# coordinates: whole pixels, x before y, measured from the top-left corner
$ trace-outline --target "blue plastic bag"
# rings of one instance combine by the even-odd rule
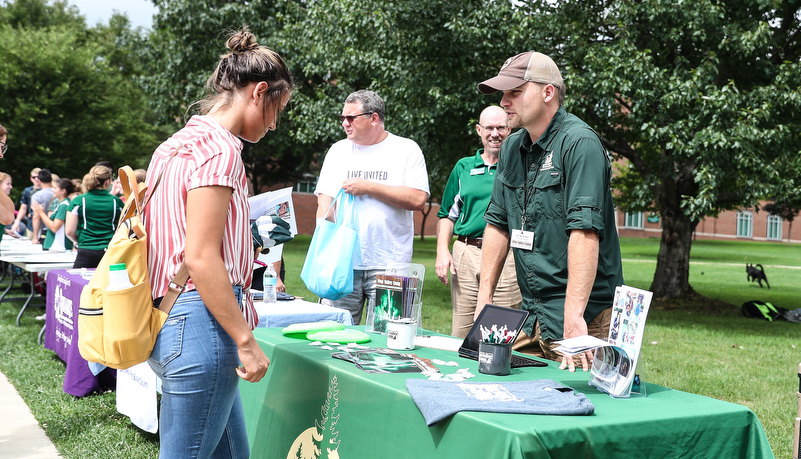
[[[358,246],[358,234],[355,228],[354,219],[354,197],[340,189],[331,205],[337,204],[336,223],[319,217],[316,221],[316,226],[300,276],[309,290],[321,298],[332,300],[337,300],[353,292],[353,266],[354,252]]]

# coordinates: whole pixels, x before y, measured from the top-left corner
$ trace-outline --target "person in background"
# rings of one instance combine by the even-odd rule
[[[496,173],[501,145],[510,132],[504,110],[498,106],[489,106],[482,111],[476,129],[484,148],[479,150],[472,156],[459,159],[447,182],[438,214],[436,273],[443,284],[448,285],[448,274],[451,273],[451,291],[453,312],[452,327],[452,337],[465,338],[473,324],[481,273],[481,250],[485,223],[484,218]],[[508,307],[519,308],[522,300],[516,274],[513,255],[507,257],[491,304]],[[453,255],[448,247],[455,233],[457,239],[453,244]]]
[[[190,280],[170,311],[169,318],[160,331],[148,363],[162,381],[162,391],[159,428],[161,458],[248,458],[250,454],[243,410],[238,388],[240,379],[258,383],[264,376],[270,363],[251,332],[259,321],[249,292],[254,262],[254,247],[250,221],[247,176],[241,156],[243,142],[256,143],[277,125],[279,116],[288,102],[294,85],[292,75],[280,55],[256,42],[254,35],[246,27],[227,38],[228,53],[222,56],[207,83],[207,97],[199,103],[201,115],[192,116],[184,127],[157,148],[149,164],[146,184],[152,196],[142,215],[148,237],[148,263],[154,301],[158,304],[182,265],[188,269]]]
[[[277,279],[276,290],[278,292],[286,292],[286,287],[284,282],[285,276],[285,272],[283,256],[282,255],[281,259],[273,263],[273,268],[278,275]]]
[[[383,100],[373,91],[361,90],[348,95],[339,118],[347,138],[335,143],[326,154],[315,192],[318,197],[317,218],[333,219],[334,211],[327,213],[340,188],[355,197],[361,257],[360,264],[354,264],[353,292],[336,301],[322,299],[323,303],[351,311],[354,325],[360,323],[364,304],[367,299],[375,301],[375,275],[395,265],[411,263],[414,231],[413,210],[422,210],[430,193],[424,155],[415,141],[392,134],[385,130],[385,106]]]
[[[11,232],[23,235],[30,229],[31,222],[30,220],[31,216],[30,201],[32,195],[41,188],[38,175],[41,168],[37,167],[31,170],[30,177],[32,185],[24,189],[20,201],[19,210],[11,227]]]
[[[73,187],[73,192],[71,196],[69,196],[70,200],[71,200],[78,195],[82,194],[86,192],[85,188],[83,184],[83,180],[79,179],[72,179]]]
[[[260,247],[259,254],[263,253],[268,254],[271,248],[285,243],[293,239],[290,229],[289,223],[276,215],[270,216],[263,216],[257,219],[253,224],[254,231],[258,234],[262,244]],[[274,270],[278,275],[277,279],[276,292],[286,292],[286,287],[284,283],[285,277],[285,270],[282,255],[280,259],[272,264]],[[256,290],[263,290],[263,277],[267,264],[257,259],[256,264],[261,266],[254,269],[254,275],[252,283],[252,288]]]
[[[109,193],[113,196],[122,197],[123,193],[122,187],[120,181],[118,176],[117,178],[117,171],[114,167],[112,162],[105,160],[103,160],[96,163],[95,166],[105,166],[111,170],[112,179],[111,184],[109,188]]]
[[[561,362],[560,368],[575,371],[576,359],[586,372],[592,363],[592,351],[569,357],[554,351],[554,341],[587,335],[607,339],[615,288],[623,284],[622,263],[610,183],[612,174],[609,158],[598,135],[582,120],[566,112],[562,105],[566,90],[560,71],[551,58],[541,53],[530,51],[508,58],[498,75],[479,84],[478,89],[483,95],[503,91],[500,105],[504,108],[511,128],[523,128],[508,137],[501,147],[498,171],[485,217],[486,223],[482,253],[482,273],[476,315],[490,301],[510,246],[514,254],[523,301],[522,308],[531,313],[513,348],[523,349],[529,342],[547,358]]]
[[[109,243],[116,229],[123,206],[122,201],[108,192],[111,182],[111,170],[105,166],[94,166],[85,178],[84,183],[88,191],[72,200],[66,218],[66,235],[77,247],[77,253],[73,268],[96,268],[102,258]]]
[[[110,194],[117,197],[123,197],[123,189],[119,178],[115,178],[112,182],[109,191]]]
[[[5,229],[5,226],[11,224],[15,221],[14,210],[14,205],[9,196],[11,189],[11,178],[6,174],[7,178],[0,179],[0,224],[2,227],[0,230],[0,239]],[[7,130],[0,124],[0,160],[4,157],[8,149],[7,137],[8,135]]]
[[[72,241],[66,237],[64,224],[66,220],[66,216],[71,202],[69,197],[73,192],[73,181],[64,178],[54,182],[53,186],[54,198],[50,208],[46,213],[45,209],[39,204],[33,201],[32,206],[34,213],[38,215],[43,224],[46,226],[47,230],[43,244],[43,250],[64,251],[70,251],[73,247]]]
[[[12,189],[12,179],[10,175],[6,173],[0,172],[0,197],[0,219],[3,221],[8,221],[9,224],[13,222],[14,218],[14,205],[9,196]],[[5,224],[0,224],[0,241],[2,240],[3,234],[10,231],[10,226],[8,229]],[[8,204],[5,200],[11,203],[10,206],[10,214],[9,211]]]
[[[138,183],[145,183],[146,181],[146,170],[144,169],[135,169],[134,172],[137,182]]]
[[[44,231],[42,231],[45,226],[37,213],[32,211],[35,205],[46,211],[50,206],[54,197],[54,191],[52,185],[53,180],[51,172],[47,169],[41,169],[38,174],[41,189],[31,197],[32,242],[35,244],[40,244],[44,235]]]
[[[106,167],[111,171],[112,177],[114,176],[116,172],[114,168],[113,163],[107,160],[101,160],[96,163],[95,166],[102,166]]]

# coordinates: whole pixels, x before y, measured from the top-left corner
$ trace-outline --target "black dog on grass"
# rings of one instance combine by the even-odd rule
[[[761,264],[752,265],[747,263],[746,269],[747,273],[747,277],[749,281],[757,281],[761,289],[762,286],[763,279],[770,290],[770,287],[764,269]]]

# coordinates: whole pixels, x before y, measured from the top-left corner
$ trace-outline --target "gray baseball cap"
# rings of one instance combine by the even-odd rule
[[[509,58],[501,68],[498,75],[478,84],[478,90],[483,94],[488,95],[500,91],[511,90],[527,82],[533,82],[545,84],[551,84],[561,90],[564,84],[561,74],[557,66],[551,58],[539,52],[528,51]]]

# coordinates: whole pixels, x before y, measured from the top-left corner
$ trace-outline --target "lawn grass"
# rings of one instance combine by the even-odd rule
[[[772,323],[741,317],[738,306],[748,299],[764,299],[789,309],[801,308],[801,247],[775,243],[728,241],[694,241],[691,256],[690,281],[695,290],[708,299],[655,304],[649,315],[644,338],[642,364],[643,379],[648,382],[744,405],[753,410],[762,422],[775,455],[780,459],[792,458],[792,423],[796,413],[797,368],[801,358],[801,325],[782,322]],[[125,456],[131,458],[157,457],[158,441],[156,436],[141,431],[116,412],[114,394],[106,393],[78,399],[62,391],[64,364],[53,354],[35,343],[40,324],[32,318],[43,310],[34,308],[24,314],[22,327],[17,328],[13,322],[21,304],[3,302],[0,306],[0,369],[14,384],[65,458],[104,458]],[[435,238],[415,242],[414,262],[427,267],[423,291],[423,325],[428,329],[444,333],[450,333],[451,308],[449,287],[442,285],[434,274]],[[653,278],[659,240],[623,238],[622,243],[624,277],[628,285],[648,289]],[[299,276],[310,238],[299,236],[284,248],[287,291],[311,301],[317,300],[305,287]],[[746,280],[745,263],[761,263],[764,267],[772,289],[762,288]]]

